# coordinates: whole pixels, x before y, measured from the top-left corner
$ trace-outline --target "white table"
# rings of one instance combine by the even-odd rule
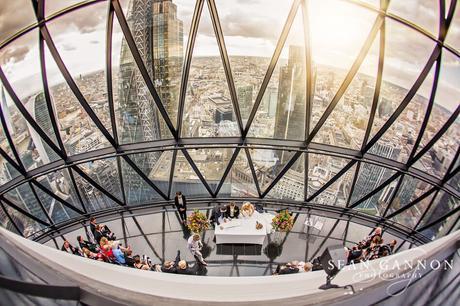
[[[215,232],[216,244],[263,244],[267,235],[272,232],[271,220],[274,216],[270,214],[255,214],[249,219],[234,219],[226,223],[221,223],[221,225],[216,225]],[[262,229],[256,229],[256,221],[264,225]]]

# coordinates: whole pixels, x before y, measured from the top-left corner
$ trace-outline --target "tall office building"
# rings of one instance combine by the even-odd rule
[[[177,110],[182,62],[183,29],[182,22],[177,19],[177,6],[170,0],[131,0],[127,20],[138,49],[149,75],[153,82],[162,102],[169,114],[176,114]],[[123,39],[121,49],[119,79],[119,101],[122,120],[122,128],[121,139],[123,143],[131,143],[157,140],[166,137],[170,134],[161,118],[159,113],[129,50],[127,43]],[[125,164],[122,169],[125,177],[125,190],[128,203],[139,203],[145,200],[152,191],[132,168]],[[148,175],[153,168],[161,153],[155,154],[138,155],[132,158],[141,171]]]
[[[26,107],[28,111],[35,120],[40,127],[50,138],[54,140],[55,136],[50,117],[49,116],[47,105],[44,93],[40,92],[39,94],[32,96],[26,104]],[[47,145],[31,125],[27,123],[28,129],[34,145],[39,154],[41,159],[44,164],[48,163],[59,158],[55,152]]]
[[[287,65],[281,67],[280,71],[278,93],[278,101],[276,113],[274,137],[278,139],[293,139],[300,140],[304,138],[305,108],[305,58],[303,48],[299,46],[289,46],[289,57]]]
[[[243,120],[247,120],[248,119],[252,109],[253,87],[252,85],[249,85],[245,86],[241,86],[237,88],[237,98],[240,108],[241,115]]]
[[[352,199],[352,203],[360,199],[382,184],[387,179],[392,175],[392,170],[367,163],[363,163],[361,167],[360,173],[353,192]],[[375,144],[370,151],[370,153],[393,160],[397,160],[401,149],[396,147],[389,143],[386,143],[382,141]],[[379,199],[382,199],[382,193],[387,194],[389,193],[382,190],[374,196],[361,203],[359,207],[364,208],[374,208],[378,209],[379,203]]]
[[[305,57],[303,48],[300,46],[289,46],[289,56],[287,65],[281,67],[279,77],[278,96],[278,100],[275,119],[275,123],[274,138],[281,139],[304,140],[305,108]],[[286,156],[278,156],[279,160],[283,163],[289,158]]]
[[[178,110],[178,104],[180,88],[180,84],[183,61],[183,22],[177,18],[177,6],[170,0],[154,0],[153,5],[153,15],[152,32],[153,38],[152,42],[153,46],[153,76],[155,87],[169,116],[175,116]],[[160,124],[161,138],[171,138],[170,134],[165,123],[161,119]]]

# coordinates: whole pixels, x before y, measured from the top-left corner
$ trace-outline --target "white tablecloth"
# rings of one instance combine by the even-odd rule
[[[271,222],[273,215],[265,213],[261,214],[255,212],[251,218],[247,219],[246,218],[234,219],[226,223],[221,223],[222,229],[217,224],[215,230],[216,244],[263,244],[267,234],[272,232]],[[263,224],[263,228],[258,230],[256,228],[256,221]]]

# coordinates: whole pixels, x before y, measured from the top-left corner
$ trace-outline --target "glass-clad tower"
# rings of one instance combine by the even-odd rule
[[[183,41],[182,22],[176,17],[177,7],[171,0],[132,0],[129,7],[127,20],[137,47],[148,73],[152,80],[164,106],[169,114],[177,112],[177,107],[180,84],[180,76],[182,65],[182,47]],[[158,140],[169,136],[169,132],[156,107],[152,97],[132,56],[127,43],[123,39],[121,49],[119,79],[120,80],[119,95],[122,125],[121,143],[133,143]],[[148,198],[147,194],[150,190],[139,176],[131,167],[125,166],[123,170],[125,177],[125,190],[128,203],[139,203]],[[148,175],[152,170],[161,153],[136,156],[132,158],[141,171]]]

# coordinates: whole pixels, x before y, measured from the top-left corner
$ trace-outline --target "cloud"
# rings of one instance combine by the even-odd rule
[[[22,61],[30,50],[29,46],[11,46],[13,47],[6,48],[1,51],[0,56],[0,64],[3,65],[9,62],[12,63],[16,63]]]
[[[25,2],[23,1],[19,1],[0,1],[0,41],[3,41],[23,28],[35,22],[36,22],[35,15],[30,1]]]

